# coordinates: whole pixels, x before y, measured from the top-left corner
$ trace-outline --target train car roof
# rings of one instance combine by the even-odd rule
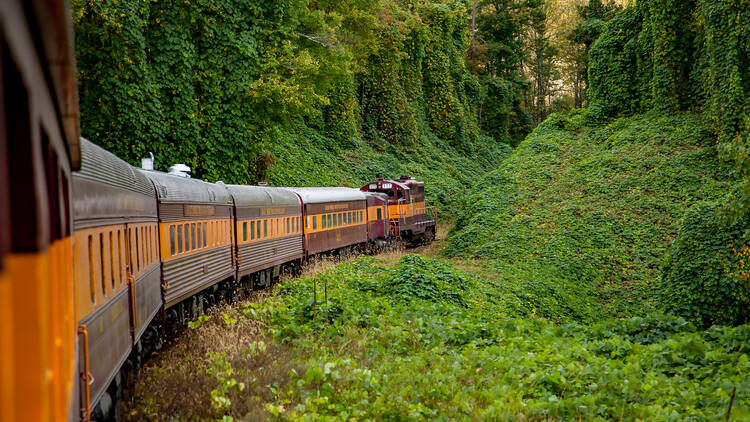
[[[376,192],[362,191],[365,196],[375,197],[382,200],[388,200],[388,195],[384,193],[378,192]]]
[[[367,199],[363,192],[357,189],[342,187],[302,187],[300,188],[285,188],[300,195],[300,196],[304,204],[311,203],[341,202],[348,201],[362,201]]]
[[[154,186],[135,168],[108,151],[89,141],[84,138],[80,138],[81,162],[80,170],[73,173],[74,176],[109,185],[131,191],[137,192],[154,197],[155,193]]]
[[[193,202],[223,204],[231,204],[231,197],[228,190],[222,185],[210,183],[196,179],[178,176],[158,171],[137,169],[143,174],[151,180],[156,188],[159,201],[180,202]]]
[[[279,205],[288,206],[300,206],[300,199],[295,193],[283,188],[245,185],[224,185],[227,189],[233,198],[236,206],[275,206]]]

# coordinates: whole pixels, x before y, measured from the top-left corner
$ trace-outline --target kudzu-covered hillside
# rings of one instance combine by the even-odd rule
[[[162,170],[179,161],[192,167],[194,176],[210,181],[245,183],[267,180],[276,185],[335,185],[358,186],[378,176],[395,178],[404,173],[428,180],[427,199],[449,205],[461,190],[508,155],[518,97],[509,93],[492,104],[493,129],[485,137],[479,130],[477,108],[488,96],[478,77],[467,70],[464,57],[470,42],[467,6],[464,2],[423,0],[411,2],[354,1],[268,1],[228,0],[183,2],[120,0],[91,1],[73,0],[83,135],[134,164],[151,150],[156,154],[156,167]]]

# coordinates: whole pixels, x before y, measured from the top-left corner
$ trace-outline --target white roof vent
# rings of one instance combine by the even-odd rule
[[[188,166],[184,164],[175,164],[169,168],[169,174],[172,175],[180,177],[189,178],[191,177],[189,173],[190,171],[191,173],[191,168]]]
[[[149,152],[150,157],[141,159],[141,163],[142,169],[147,170],[153,170],[154,168],[154,156],[152,152]]]

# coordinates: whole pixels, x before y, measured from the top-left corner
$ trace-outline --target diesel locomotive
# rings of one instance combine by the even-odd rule
[[[5,0],[0,2],[0,321],[0,421],[97,420],[112,417],[122,388],[141,365],[144,358],[209,306],[238,297],[242,292],[271,285],[285,268],[298,269],[313,257],[348,250],[372,252],[394,242],[417,243],[433,240],[437,216],[425,204],[423,183],[405,175],[395,180],[377,180],[358,189],[339,187],[311,187],[291,188],[210,183],[192,178],[177,165],[168,173],[134,167],[80,136],[71,24],[68,4],[49,0]]]

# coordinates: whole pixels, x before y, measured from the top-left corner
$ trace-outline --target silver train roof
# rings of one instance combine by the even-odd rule
[[[295,193],[283,188],[246,185],[224,185],[234,199],[236,206],[279,206],[300,206],[300,199]]]
[[[90,180],[131,191],[137,192],[154,197],[154,186],[135,168],[115,155],[82,137],[80,138],[81,160],[81,165],[80,170],[73,173],[74,176]]]
[[[299,194],[302,199],[303,203],[320,203],[333,202],[356,201],[363,201],[367,199],[363,192],[357,189],[342,187],[304,187],[296,188],[283,188]]]
[[[228,190],[222,185],[206,182],[196,179],[182,177],[157,171],[139,169],[137,170],[150,179],[156,188],[159,201],[174,201],[210,203],[223,204],[231,204],[231,197]]]

